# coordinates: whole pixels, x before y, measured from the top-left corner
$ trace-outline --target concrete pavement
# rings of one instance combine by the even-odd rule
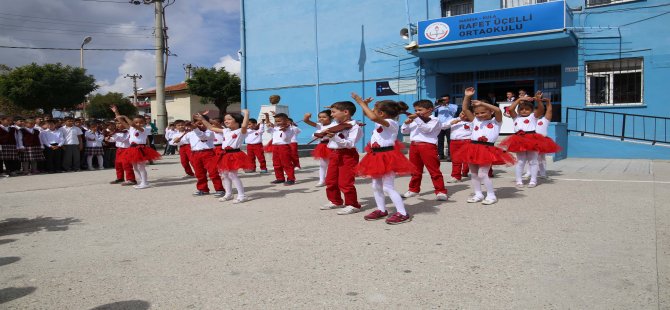
[[[363,213],[341,216],[317,208],[326,201],[324,189],[313,187],[317,179],[317,162],[302,158],[304,169],[297,174],[298,184],[291,187],[271,185],[272,175],[243,175],[243,181],[252,200],[243,204],[221,203],[211,196],[193,197],[194,179],[181,179],[183,173],[174,156],[148,168],[154,188],[141,190],[106,184],[114,178],[111,170],[0,179],[0,309],[135,309],[326,308],[569,309],[670,309],[670,163],[661,161],[571,159],[549,164],[552,178],[533,189],[515,189],[511,167],[498,170],[494,181],[500,202],[492,206],[464,203],[470,192],[469,183],[449,184],[450,201],[435,202],[429,179],[425,173],[421,196],[406,200],[408,211],[415,216],[412,222],[396,226],[362,220]],[[358,179],[359,198],[368,212],[374,207],[369,181]],[[396,179],[396,190],[406,192],[408,177]],[[447,176],[451,165],[442,163],[442,170]]]

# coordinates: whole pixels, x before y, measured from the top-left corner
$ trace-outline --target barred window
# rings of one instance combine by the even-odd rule
[[[441,0],[441,7],[442,17],[446,17],[467,14],[473,13],[474,9],[473,0]]]
[[[628,59],[586,62],[586,89],[587,105],[605,105],[628,104],[643,104],[643,58],[630,58]]]
[[[555,0],[502,0],[502,8],[509,8],[521,6],[530,5],[549,2],[552,1],[557,1]]]
[[[591,7],[602,6],[606,5],[622,3],[626,2],[639,1],[637,0],[587,0],[587,7]]]

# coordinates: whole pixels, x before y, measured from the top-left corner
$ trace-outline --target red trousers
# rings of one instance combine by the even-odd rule
[[[116,172],[117,180],[124,180],[124,171],[125,173],[125,181],[136,181],[132,164],[126,161],[122,161],[122,156],[126,149],[122,148],[117,148],[116,152],[115,161],[115,168]]]
[[[289,145],[281,145],[273,144],[272,157],[275,176],[277,180],[282,180],[295,181],[295,175],[293,162],[291,156],[291,151]],[[286,178],[284,177],[284,173],[286,173]]]
[[[257,144],[248,144],[247,147],[247,154],[249,158],[252,163],[254,168],[254,172],[256,168],[256,158],[258,161],[260,166],[260,170],[267,170],[266,162],[263,150],[263,146],[261,142]]]
[[[291,160],[293,163],[294,167],[302,168],[301,167],[299,160],[298,145],[298,143],[296,142],[289,144],[291,152],[290,154],[291,156]]]
[[[184,170],[187,175],[194,176],[194,173],[192,169],[190,164],[191,160],[191,150],[190,145],[186,144],[188,145],[183,145],[179,147],[179,152],[181,164],[184,169]]]
[[[335,205],[348,205],[357,208],[361,207],[357,199],[357,192],[355,186],[355,170],[359,161],[359,155],[357,149],[354,148],[350,149],[336,149],[332,150],[329,160],[327,173],[325,181],[326,185],[326,192],[328,200]],[[343,202],[340,192],[345,196]]]
[[[451,176],[456,179],[460,180],[464,176],[468,176],[469,168],[467,163],[463,162],[462,156],[456,155],[461,148],[465,145],[470,143],[470,139],[458,140],[450,140],[449,149],[452,165]]]
[[[417,169],[416,172],[412,173],[409,185],[409,191],[419,193],[424,166],[425,166],[429,173],[433,184],[435,194],[444,193],[446,195],[447,191],[444,185],[444,181],[443,176],[440,170],[440,163],[437,151],[437,146],[431,143],[417,142],[413,142],[410,144],[409,155],[409,159],[411,163],[415,165]]]
[[[209,173],[209,177],[212,181],[215,191],[222,191],[224,190],[217,166],[217,158],[213,149],[207,149],[209,150],[197,151],[191,151],[191,158],[197,181],[196,186],[198,190],[205,192],[209,192],[208,182],[207,181],[207,176]]]

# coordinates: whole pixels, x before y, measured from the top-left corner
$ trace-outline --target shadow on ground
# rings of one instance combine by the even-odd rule
[[[78,219],[72,218],[36,217],[32,219],[26,218],[10,218],[0,221],[0,236],[4,236],[16,234],[28,234],[43,231],[68,231],[69,225],[82,222]]]
[[[28,295],[34,292],[38,288],[34,287],[7,287],[9,288],[0,289],[0,304],[8,302]]]
[[[127,301],[121,301],[107,304],[96,307],[90,310],[144,310],[149,309],[151,304],[149,302],[141,300],[129,300]]]
[[[7,265],[18,261],[22,258],[18,257],[0,257],[0,266],[1,266]]]

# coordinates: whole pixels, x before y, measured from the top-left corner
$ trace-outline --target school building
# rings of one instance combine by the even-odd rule
[[[352,90],[362,96],[404,101],[409,104],[420,99],[435,99],[447,93],[460,104],[464,87],[474,86],[479,98],[488,98],[490,93],[504,106],[505,92],[525,89],[530,95],[539,89],[554,102],[555,110],[550,133],[565,149],[555,157],[642,158],[670,159],[669,112],[667,82],[670,77],[670,36],[666,33],[670,18],[670,0],[403,0],[329,1],[307,0],[242,0],[242,102],[255,116],[271,94],[279,94],[296,122],[307,112],[314,114],[335,101],[350,100]],[[304,129],[298,141],[305,143],[310,140],[311,130]],[[369,141],[369,126],[360,147]],[[357,112],[356,119],[362,119],[362,113]]]

